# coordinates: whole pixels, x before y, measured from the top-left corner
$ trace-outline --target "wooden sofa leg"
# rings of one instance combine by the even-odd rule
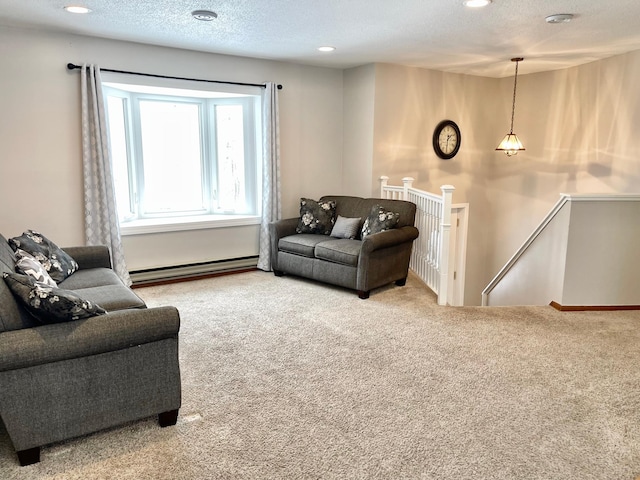
[[[19,451],[16,452],[18,457],[19,462],[21,466],[26,466],[34,464],[40,462],[40,447],[36,447],[28,449]]]
[[[284,272],[277,270],[274,269],[273,272],[276,277],[282,277],[284,274]]]
[[[160,413],[158,416],[158,420],[160,427],[166,427],[174,425],[177,423],[179,409],[169,411]]]
[[[398,280],[394,283],[398,286],[405,286],[407,279],[407,277]]]
[[[359,299],[368,299],[370,295],[370,291],[363,291],[359,290],[357,291]]]

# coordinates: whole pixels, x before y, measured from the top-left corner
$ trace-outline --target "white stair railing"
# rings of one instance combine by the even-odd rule
[[[447,305],[449,266],[452,194],[455,189],[452,185],[441,185],[441,195],[431,193],[413,188],[412,184],[414,179],[410,177],[402,178],[403,186],[394,186],[388,185],[389,178],[381,175],[380,180],[381,185],[380,198],[404,200],[410,201],[417,205],[415,224],[421,235],[415,240],[410,261],[410,268],[438,295],[438,304]]]
[[[489,297],[491,293],[498,285],[542,233],[549,225],[571,198],[565,194],[561,194],[561,197],[542,221],[502,268],[482,292],[482,306],[489,306]]]

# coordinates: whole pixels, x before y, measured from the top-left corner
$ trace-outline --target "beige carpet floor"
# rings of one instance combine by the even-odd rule
[[[17,479],[525,479],[634,480],[640,476],[640,312],[559,313],[550,307],[476,307],[454,308],[437,306],[433,294],[413,275],[405,287],[390,286],[373,292],[369,300],[361,300],[352,292],[292,277],[275,278],[271,273],[254,272],[136,290],[151,305],[173,304],[181,311],[180,357],[184,400],[177,426],[160,429],[153,418],[43,448],[41,464],[19,468],[7,434],[0,426],[0,479]]]

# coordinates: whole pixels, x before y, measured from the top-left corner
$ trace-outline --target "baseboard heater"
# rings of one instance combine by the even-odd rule
[[[161,267],[149,269],[131,271],[130,276],[134,286],[141,286],[149,283],[179,281],[220,274],[231,273],[248,270],[255,269],[257,265],[258,256],[252,256],[230,259],[182,265]]]

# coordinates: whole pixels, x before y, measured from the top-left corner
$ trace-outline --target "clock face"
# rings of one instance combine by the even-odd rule
[[[433,146],[436,153],[441,159],[449,159],[454,157],[457,153],[460,147],[461,139],[460,131],[455,122],[448,120],[444,120],[438,124],[434,132],[433,139]]]

